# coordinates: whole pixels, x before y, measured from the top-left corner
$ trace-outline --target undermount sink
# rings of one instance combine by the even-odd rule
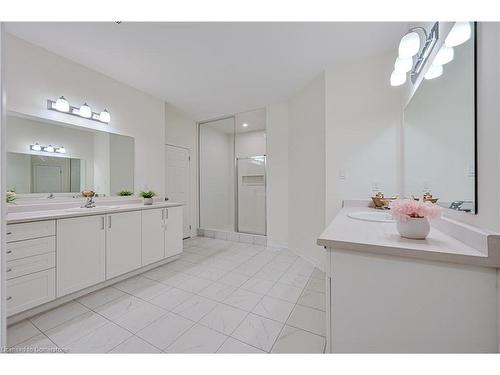
[[[348,217],[359,220],[375,222],[383,222],[388,223],[395,222],[395,221],[390,213],[386,212],[361,211],[357,211],[359,212],[351,212],[347,214]]]
[[[70,212],[83,212],[98,211],[103,210],[116,209],[121,207],[119,206],[96,206],[94,207],[89,208],[83,207],[78,207],[65,209],[65,211]]]

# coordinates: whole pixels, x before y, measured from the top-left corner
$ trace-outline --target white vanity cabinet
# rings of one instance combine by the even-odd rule
[[[101,282],[105,280],[106,263],[106,236],[105,215],[98,215],[94,216],[89,216],[57,220],[57,298]]]
[[[145,210],[142,213],[142,266],[167,258],[180,254],[183,248],[182,235],[183,237],[183,212],[182,207],[172,207],[168,208]]]
[[[106,235],[106,278],[109,279],[131,271],[141,267],[141,211],[132,211],[107,215],[106,220],[107,224]]]
[[[162,260],[165,256],[165,208],[160,209],[142,210],[142,265],[147,265]]]
[[[170,257],[182,253],[183,247],[183,209],[181,205],[176,207],[170,207],[165,209],[165,257]]]

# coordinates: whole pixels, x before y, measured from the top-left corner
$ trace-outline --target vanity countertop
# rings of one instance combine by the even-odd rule
[[[151,205],[145,205],[142,203],[129,203],[109,205],[109,208],[99,208],[99,206],[108,206],[105,202],[97,205],[96,208],[83,209],[79,210],[80,206],[74,205],[66,208],[42,210],[36,210],[20,212],[11,212],[7,213],[7,224],[23,223],[28,222],[50,220],[95,215],[100,215],[123,212],[130,211],[134,211],[182,206],[182,203],[179,203],[167,201],[165,202],[161,201],[159,202],[155,202]]]
[[[338,249],[376,254],[391,255],[426,260],[500,268],[500,235],[489,233],[476,228],[466,230],[476,230],[475,235],[484,236],[487,246],[486,250],[477,249],[431,226],[431,232],[425,240],[413,240],[400,237],[395,223],[374,222],[358,220],[348,217],[348,213],[356,211],[369,211],[380,212],[380,210],[364,207],[344,207],[318,238],[317,244],[328,249]]]

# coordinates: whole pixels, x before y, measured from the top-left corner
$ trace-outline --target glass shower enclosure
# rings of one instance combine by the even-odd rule
[[[211,121],[202,122],[198,124],[199,156],[199,225],[201,229],[215,230],[229,232],[237,232],[262,235],[266,235],[266,167],[265,144],[265,110],[257,110]]]

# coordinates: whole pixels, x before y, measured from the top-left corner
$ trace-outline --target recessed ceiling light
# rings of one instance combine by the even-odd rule
[[[242,126],[244,127],[248,127],[248,124],[247,123],[243,123]]]

